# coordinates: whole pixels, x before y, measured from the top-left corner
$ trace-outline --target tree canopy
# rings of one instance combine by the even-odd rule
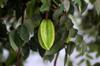
[[[87,66],[91,66],[90,61],[90,60],[94,59],[88,54],[91,53],[96,52],[96,57],[99,57],[100,55],[100,0],[0,0],[0,66],[9,66],[14,65],[19,66],[23,66],[23,62],[26,60],[29,55],[31,49],[34,52],[38,52],[43,59],[45,60],[52,61],[56,56],[55,61],[56,62],[60,50],[65,49],[65,55],[64,62],[64,66],[69,65],[67,66],[72,66],[72,63],[70,59],[69,58],[75,48],[79,53],[78,57],[85,55],[88,59],[83,59],[78,63],[81,64],[82,62],[86,62]],[[7,59],[4,59],[2,55],[3,53],[3,49],[7,49],[8,50],[10,55],[9,56]],[[56,66],[56,65],[54,62],[54,66]]]

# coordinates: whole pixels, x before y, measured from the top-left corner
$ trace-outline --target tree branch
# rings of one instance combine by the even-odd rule
[[[59,56],[59,52],[58,52],[54,61],[54,66],[56,66],[58,57]]]
[[[16,65],[16,66],[20,66],[20,57],[21,49],[19,48],[16,55],[17,60]]]

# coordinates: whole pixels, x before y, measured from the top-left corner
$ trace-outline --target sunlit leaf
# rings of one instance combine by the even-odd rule
[[[100,13],[100,6],[99,8],[100,4],[100,0],[96,0],[94,4],[95,5],[95,9],[96,9],[98,16]]]
[[[14,51],[17,51],[18,49],[18,48],[15,42],[14,41],[14,31],[9,33],[9,38],[10,44]]]
[[[69,66],[73,66],[73,64],[70,58],[68,58],[67,61],[66,65]]]
[[[70,1],[68,0],[64,0],[63,3],[66,13],[69,11],[70,5]]]

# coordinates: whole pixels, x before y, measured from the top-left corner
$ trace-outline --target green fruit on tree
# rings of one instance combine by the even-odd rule
[[[55,37],[55,29],[53,23],[50,19],[43,19],[40,25],[38,32],[38,39],[41,46],[43,48],[46,50],[50,50],[50,49],[54,43]]]

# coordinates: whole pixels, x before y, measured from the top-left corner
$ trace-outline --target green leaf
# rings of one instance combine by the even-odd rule
[[[22,25],[18,27],[17,32],[19,36],[24,42],[28,42],[29,38],[29,33],[27,27],[24,25]]]
[[[25,61],[27,59],[30,53],[29,45],[27,44],[26,44],[22,47],[22,51],[21,55],[22,53],[22,57]]]
[[[69,11],[70,5],[70,1],[68,0],[64,0],[63,3],[66,13]]]
[[[67,63],[67,66],[73,66],[71,59],[68,57],[67,61],[66,65]]]
[[[9,38],[10,44],[14,51],[17,51],[18,49],[18,48],[15,42],[14,41],[14,33],[16,32],[13,31],[9,33]]]
[[[82,56],[80,53],[76,56],[74,57],[77,58],[78,58]]]
[[[75,37],[77,34],[78,30],[73,28],[69,30],[69,37]]]
[[[80,10],[81,10],[82,2],[81,0],[75,0],[75,3],[78,4]]]
[[[89,59],[93,60],[93,57],[91,55],[87,54],[86,57]]]
[[[15,44],[19,47],[22,47],[24,44],[25,43],[18,34],[17,31],[15,31],[13,41],[14,39]]]
[[[81,59],[78,63],[78,65],[82,64],[85,60],[86,59]]]
[[[26,13],[29,18],[32,18],[35,8],[35,0],[32,0],[27,3]]]
[[[32,34],[34,31],[34,24],[31,19],[25,19],[24,26],[26,26],[27,29],[30,34]]]
[[[47,60],[48,61],[49,59],[50,63],[54,58],[54,55],[46,55],[43,57],[44,61]]]
[[[60,23],[59,24],[68,30],[69,30],[73,27],[73,23],[72,22],[66,15],[62,15],[60,18]]]
[[[72,54],[73,51],[75,47],[75,43],[71,41],[70,41],[67,46],[67,54],[70,54],[68,55]]]
[[[38,27],[39,26],[42,19],[39,9],[37,9],[35,10],[33,15],[34,15],[32,18],[32,23],[34,24],[34,28]]]
[[[81,44],[83,40],[83,36],[79,35],[77,35],[76,40],[77,43],[80,44]]]
[[[94,4],[96,10],[98,15],[100,14],[100,0],[96,0]]]
[[[10,54],[6,62],[5,61],[6,65],[10,66],[16,63],[16,52],[12,50],[10,50]]]
[[[61,7],[57,9],[56,9],[53,14],[53,17],[52,17],[54,21],[55,24],[59,24],[58,23],[60,19],[59,20],[60,17],[63,13],[63,11]]]
[[[89,60],[86,60],[86,62],[87,66],[91,66],[91,64]]]
[[[40,11],[43,12],[49,11],[50,5],[51,3],[50,2],[52,1],[48,0],[41,0],[42,4],[40,8]]]
[[[91,3],[93,3],[97,0],[90,0]]]
[[[3,3],[6,1],[4,0],[0,0],[0,6],[4,4]]]

